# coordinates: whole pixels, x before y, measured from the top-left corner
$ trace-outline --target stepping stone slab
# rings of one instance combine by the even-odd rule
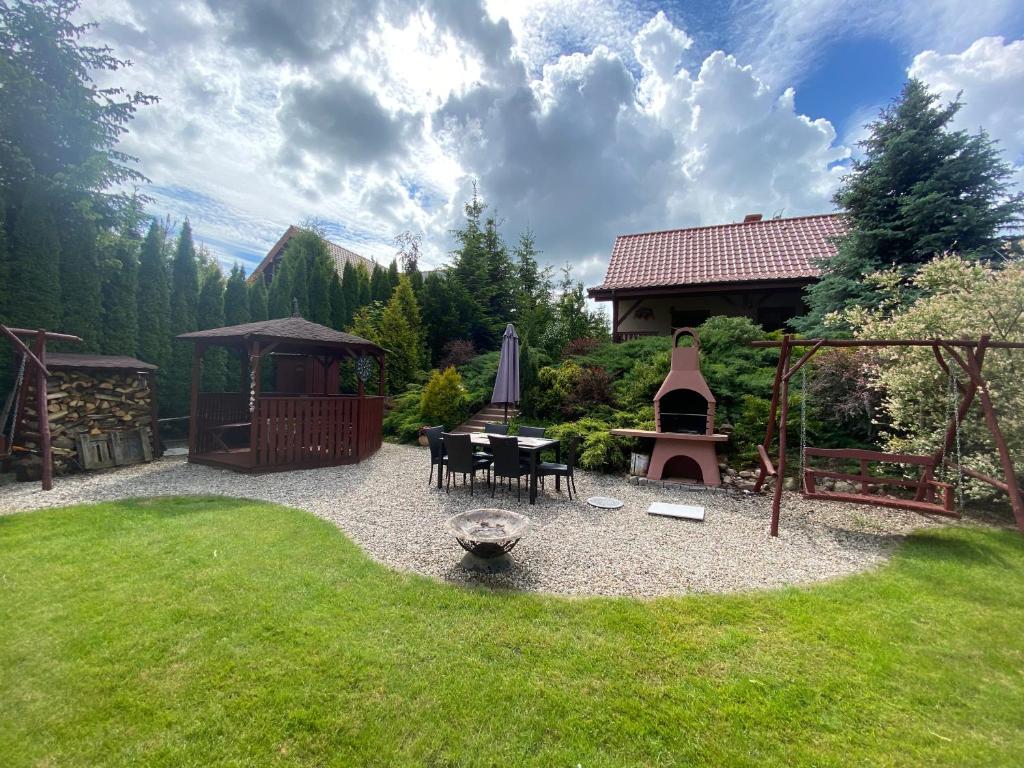
[[[624,504],[621,500],[610,497],[591,497],[587,499],[588,504],[597,508],[604,509],[620,509]]]
[[[653,502],[649,507],[648,514],[653,515],[678,518],[699,521],[703,521],[705,517],[705,507],[701,506],[697,506],[665,503],[663,502]]]

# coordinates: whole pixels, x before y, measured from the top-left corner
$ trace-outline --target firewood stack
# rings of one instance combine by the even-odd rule
[[[54,469],[58,473],[78,471],[85,468],[78,454],[77,436],[83,432],[95,437],[109,433],[135,430],[141,427],[152,427],[152,393],[149,377],[132,371],[65,369],[51,371],[47,383],[47,407],[50,424]],[[40,435],[34,381],[27,383],[22,409],[23,421],[15,442],[24,449],[38,450]]]

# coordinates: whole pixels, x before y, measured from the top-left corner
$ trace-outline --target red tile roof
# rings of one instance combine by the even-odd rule
[[[845,217],[839,213],[777,219],[625,235],[616,238],[605,279],[601,285],[591,289],[592,293],[614,289],[683,286],[717,283],[809,278],[817,277],[820,271],[813,265],[817,259],[835,254],[835,239],[846,232]]]

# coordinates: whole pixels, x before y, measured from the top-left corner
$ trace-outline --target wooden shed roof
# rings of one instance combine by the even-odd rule
[[[48,369],[69,369],[73,368],[94,369],[131,370],[138,371],[157,371],[158,366],[127,356],[104,355],[96,354],[47,352],[45,363]]]

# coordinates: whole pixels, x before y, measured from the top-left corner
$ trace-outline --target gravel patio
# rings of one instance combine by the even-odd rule
[[[358,465],[261,475],[245,475],[185,462],[184,457],[167,457],[156,462],[116,470],[57,478],[53,492],[42,493],[37,482],[0,487],[0,514],[45,507],[139,496],[213,494],[260,499],[303,509],[335,524],[376,560],[391,567],[457,583],[480,584],[557,594],[649,597],[692,592],[726,592],[803,584],[864,571],[883,562],[909,531],[938,523],[910,512],[808,501],[791,492],[785,499],[780,537],[768,536],[770,498],[737,491],[667,488],[629,485],[623,477],[577,472],[578,499],[555,493],[551,479],[535,506],[517,502],[514,491],[502,498],[500,489],[494,501],[479,486],[474,497],[460,484],[448,495],[427,484],[428,454],[424,448],[386,444],[374,457]],[[464,551],[444,530],[443,523],[453,513],[480,506],[497,506],[527,514],[534,528],[513,553],[515,568],[495,576],[464,572],[458,565]],[[646,511],[653,500],[706,506],[704,523],[649,516]],[[611,511],[592,508],[584,499],[594,495],[613,496],[626,502],[622,509]]]

